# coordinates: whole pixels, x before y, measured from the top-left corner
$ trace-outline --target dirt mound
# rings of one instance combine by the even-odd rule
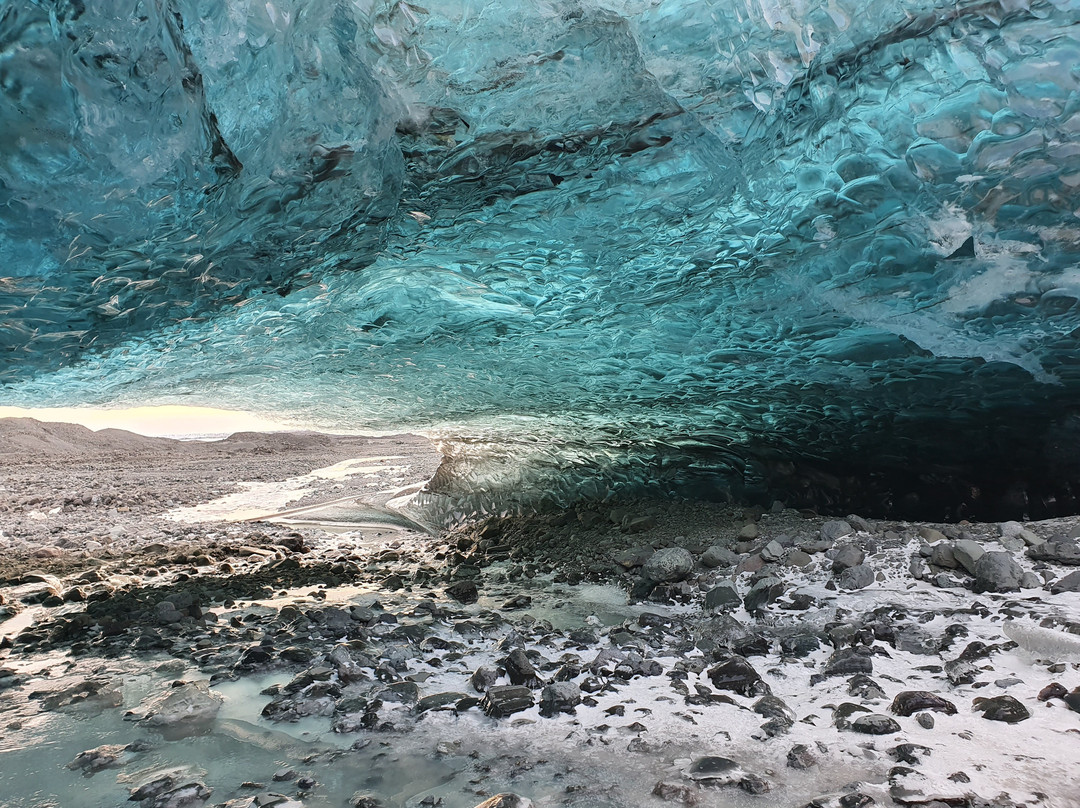
[[[25,457],[45,457],[94,454],[162,448],[174,442],[166,439],[145,437],[118,429],[107,429],[95,432],[81,425],[38,421],[30,418],[0,418],[0,455],[13,455]]]

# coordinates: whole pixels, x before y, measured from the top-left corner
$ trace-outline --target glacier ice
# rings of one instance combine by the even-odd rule
[[[783,497],[791,503],[918,511],[951,500],[952,515],[1076,511],[1080,315],[1080,3],[1075,0],[882,1],[842,0],[454,0],[428,5],[380,0],[145,0],[5,0],[0,9],[0,398],[16,404],[180,400],[283,413],[326,427],[425,427],[454,438],[445,486],[484,490],[492,473],[523,498],[539,483],[554,498],[633,496],[646,489]]]

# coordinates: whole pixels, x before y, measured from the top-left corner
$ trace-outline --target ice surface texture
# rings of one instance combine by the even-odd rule
[[[885,506],[942,496],[1039,511],[1074,508],[1080,383],[1080,0],[971,2],[829,0],[746,2],[448,0],[422,7],[403,2],[155,0],[0,3],[0,378],[4,403],[179,399],[294,414],[327,426],[428,426],[479,440],[454,450],[463,470],[490,440],[518,447],[536,468],[587,470],[597,497],[637,483],[826,499],[854,486]]]

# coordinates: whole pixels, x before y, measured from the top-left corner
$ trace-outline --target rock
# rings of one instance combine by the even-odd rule
[[[756,524],[752,523],[748,523],[741,528],[738,533],[738,538],[742,540],[753,540],[759,537],[759,530]]]
[[[1017,535],[1018,538],[1022,539],[1027,546],[1032,546],[1043,543],[1045,540],[1034,532],[1023,528]]]
[[[768,563],[775,563],[780,561],[783,557],[785,552],[784,547],[774,540],[768,542],[760,552],[762,559]]]
[[[787,566],[799,568],[803,568],[807,566],[811,563],[812,559],[810,555],[804,551],[799,549],[792,549],[786,555],[784,562]]]
[[[1007,695],[1002,695],[991,698],[975,698],[972,709],[983,713],[983,717],[989,720],[999,721],[1007,723],[1017,723],[1031,717],[1030,712],[1023,704],[1011,696]]]
[[[976,541],[962,539],[953,543],[952,549],[954,557],[958,565],[967,571],[970,575],[975,575],[976,565],[979,559],[984,555],[985,551]]]
[[[736,607],[742,602],[735,583],[729,580],[724,580],[719,583],[706,594],[705,603],[705,609],[709,611],[718,610],[725,610]]]
[[[712,682],[714,687],[720,690],[729,690],[744,696],[752,696],[766,692],[767,688],[760,676],[750,663],[742,656],[733,656],[724,662],[708,671],[708,676]]]
[[[931,553],[929,559],[931,565],[946,569],[955,569],[958,565],[951,545],[945,542],[940,542],[931,548]]]
[[[1050,586],[1050,590],[1052,594],[1060,594],[1066,592],[1080,592],[1080,570],[1073,572],[1054,582]]]
[[[832,520],[824,523],[819,534],[824,541],[834,542],[853,533],[853,528],[848,522],[841,520]]]
[[[1012,592],[1019,591],[1023,571],[1009,552],[987,552],[977,559],[974,568],[975,581],[973,588],[976,593],[991,592]]]
[[[740,782],[746,774],[736,762],[728,758],[717,756],[708,756],[695,759],[687,771],[687,777],[697,782],[706,782],[711,785],[722,785]]]
[[[751,588],[743,600],[744,606],[751,613],[758,611],[774,601],[784,592],[784,585],[779,579],[772,576],[767,576],[758,580]]]
[[[528,709],[533,706],[534,702],[532,690],[524,686],[508,685],[490,687],[481,703],[481,707],[486,715],[497,718],[505,717],[514,713]]]
[[[741,559],[739,555],[726,548],[718,546],[710,546],[702,555],[700,560],[703,565],[708,568],[729,567],[738,564]]]
[[[872,674],[873,666],[870,649],[862,648],[840,648],[831,655],[826,665],[824,672],[824,676],[850,676],[856,674]]]
[[[797,744],[788,751],[786,759],[788,767],[797,770],[805,770],[810,768],[817,764],[817,758],[805,744]]]
[[[203,731],[213,722],[224,700],[218,693],[211,691],[208,684],[201,682],[183,684],[174,688],[151,703],[142,723],[164,730],[168,730],[170,734],[192,734]]]
[[[954,715],[958,711],[953,703],[942,697],[927,691],[903,691],[895,697],[890,707],[891,712],[897,715],[908,717],[916,713],[929,710]]]
[[[443,692],[432,694],[419,699],[415,704],[414,711],[418,715],[431,711],[449,708],[452,705],[456,709],[461,700],[469,698],[467,694],[459,692]]]
[[[1041,544],[1037,544],[1028,548],[1027,555],[1032,559],[1038,561],[1045,561],[1065,565],[1080,566],[1080,547],[1075,540],[1057,534]]]
[[[861,705],[850,702],[844,702],[837,706],[833,711],[833,722],[837,729],[842,731],[850,729],[852,724],[852,717],[859,714],[871,714],[871,710]]]
[[[687,577],[694,565],[693,557],[686,549],[679,547],[661,549],[654,553],[642,567],[641,574],[644,579],[657,583],[670,583],[680,581]]]
[[[998,532],[1000,537],[1013,537],[1018,535],[1025,529],[1021,523],[1014,521],[1007,521],[998,524]]]
[[[574,709],[582,700],[581,692],[579,686],[572,682],[555,682],[544,687],[540,699],[540,714],[545,717],[551,717],[558,713],[572,713]]]
[[[67,764],[67,769],[81,770],[88,774],[93,774],[104,769],[122,765],[122,757],[129,747],[122,745],[103,745],[95,748],[81,752],[74,760]],[[1065,692],[1063,688],[1062,696]]]
[[[699,801],[699,790],[695,787],[684,784],[660,781],[656,783],[651,794],[666,802],[671,802],[694,807]]]
[[[926,526],[922,526],[918,528],[918,534],[928,542],[932,544],[946,540],[946,536],[936,529]]]
[[[801,633],[784,637],[780,641],[781,650],[783,654],[799,658],[804,658],[810,655],[820,647],[820,640],[814,634],[806,633]]]
[[[1033,572],[1028,571],[1021,574],[1020,585],[1021,589],[1036,589],[1042,587],[1043,583],[1042,579]]]
[[[534,804],[531,800],[512,793],[500,793],[488,799],[476,806],[476,808],[534,808]]]
[[[847,515],[846,520],[853,530],[857,532],[870,533],[872,529],[869,523],[863,518],[857,515]]]
[[[1071,710],[1080,714],[1080,687],[1078,687],[1067,694],[1061,697],[1062,699]]]
[[[477,603],[479,596],[478,589],[476,583],[470,580],[463,580],[455,583],[447,587],[445,591],[446,595],[463,604],[468,604]]]
[[[869,676],[865,674],[857,674],[848,679],[848,693],[853,696],[856,696],[864,700],[871,701],[879,700],[885,698],[885,692],[877,682]]]
[[[931,714],[927,712],[923,712],[916,715],[916,720],[919,725],[925,729],[933,729],[935,725],[935,720]]]
[[[488,689],[492,687],[498,679],[498,674],[494,671],[485,667],[480,667],[474,672],[470,678],[470,684],[477,693],[486,693]]]
[[[855,566],[844,569],[838,577],[837,584],[841,589],[850,590],[857,590],[865,588],[875,581],[875,574],[873,569],[869,564],[862,563]]]
[[[532,688],[538,688],[543,684],[535,668],[524,651],[519,648],[513,650],[502,662],[512,685],[522,685]]]
[[[857,546],[851,544],[847,544],[837,548],[832,557],[832,566],[833,572],[838,574],[847,569],[862,564],[865,558],[865,554],[863,550]]]
[[[1043,702],[1056,698],[1059,699],[1064,698],[1069,692],[1062,684],[1054,682],[1044,687],[1039,693],[1037,697],[1038,701]]]
[[[901,731],[901,727],[895,720],[888,716],[880,714],[868,714],[855,719],[851,725],[851,730],[858,733],[873,735],[883,735],[896,733]]]

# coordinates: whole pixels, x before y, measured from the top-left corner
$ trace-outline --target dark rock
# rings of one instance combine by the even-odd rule
[[[738,782],[739,788],[745,792],[754,795],[760,795],[766,793],[771,790],[771,784],[763,778],[755,774],[748,774]]]
[[[694,807],[699,801],[699,788],[684,784],[660,781],[656,783],[651,794],[666,802],[671,802]]]
[[[873,666],[870,650],[864,647],[857,648],[840,648],[831,655],[826,665],[824,672],[824,676],[848,676],[856,674],[872,674]]]
[[[780,642],[781,651],[786,655],[798,658],[804,658],[820,648],[820,642],[817,636],[806,633],[802,633],[782,638]]]
[[[694,562],[693,557],[685,548],[677,547],[661,549],[653,554],[643,566],[641,572],[642,578],[657,583],[669,583],[681,581],[688,575],[693,568]]]
[[[528,709],[533,706],[534,702],[532,690],[524,686],[508,685],[510,686],[494,686],[489,689],[481,703],[481,707],[486,715],[493,717],[500,718]]]
[[[852,717],[859,714],[871,714],[869,709],[861,705],[849,702],[844,702],[837,706],[833,711],[833,722],[837,729],[842,730],[850,729],[852,722]]]
[[[974,710],[982,712],[985,719],[1010,723],[1017,723],[1031,717],[1030,712],[1023,704],[1011,696],[1007,695],[1002,695],[991,698],[975,698],[973,706]]]
[[[543,686],[535,668],[524,651],[519,648],[513,650],[503,661],[503,665],[512,684],[535,688]]]
[[[889,750],[889,754],[898,761],[904,763],[914,766],[921,765],[922,757],[931,755],[931,749],[920,745],[909,743],[903,743]]]
[[[1080,687],[1079,687],[1061,697],[1061,698],[1072,711],[1080,713]]]
[[[712,785],[721,785],[739,782],[746,774],[736,762],[726,757],[708,756],[695,759],[687,771],[687,776],[691,779],[698,782],[705,781]]]
[[[929,711],[916,714],[916,720],[919,725],[925,729],[933,729],[935,725],[935,720]]]
[[[726,580],[721,582],[707,593],[705,600],[705,608],[710,611],[715,610],[724,610],[736,607],[742,602],[734,582]]]
[[[858,717],[851,723],[851,730],[862,734],[879,735],[892,734],[901,731],[901,727],[895,720],[888,716],[880,714],[871,714]]]
[[[973,588],[976,593],[989,592],[1013,592],[1021,590],[1020,583],[1023,573],[1022,569],[1008,552],[987,552],[976,561],[974,573],[975,579]]]
[[[582,700],[580,688],[572,682],[555,682],[544,687],[540,699],[540,715],[547,717],[551,717],[558,713],[572,713],[574,709]]]
[[[903,691],[895,697],[890,707],[891,712],[897,715],[908,717],[916,713],[928,710],[953,715],[958,711],[953,703],[942,697],[927,691]]]
[[[1053,699],[1061,699],[1069,692],[1062,684],[1054,682],[1048,685],[1041,690],[1037,697],[1040,702],[1044,702]]]
[[[791,748],[787,754],[787,767],[798,770],[806,770],[817,764],[816,756],[812,753],[808,746],[801,744],[797,744]]]
[[[865,674],[857,674],[848,680],[848,690],[849,694],[866,700],[876,700],[885,698],[885,692],[877,682],[869,676]]]
[[[716,688],[722,690],[730,690],[744,696],[753,696],[766,692],[767,687],[757,672],[747,660],[740,656],[734,656],[708,671],[708,676]]]
[[[463,580],[455,583],[447,587],[445,591],[446,595],[461,603],[466,604],[477,603],[479,596],[478,589],[476,583],[470,580]]]
[[[457,692],[444,692],[426,696],[418,700],[414,708],[415,712],[419,715],[429,711],[448,708],[452,706],[456,709],[461,700],[469,697],[465,693]]]

